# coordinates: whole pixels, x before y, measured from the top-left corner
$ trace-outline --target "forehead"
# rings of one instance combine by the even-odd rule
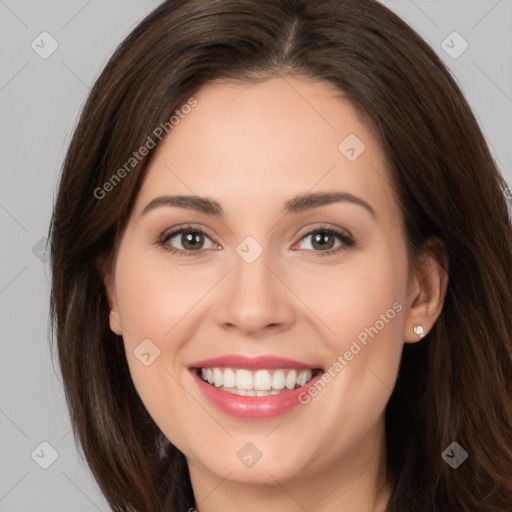
[[[289,197],[310,191],[343,191],[364,197],[377,209],[396,208],[390,177],[385,165],[385,156],[371,130],[361,119],[357,111],[339,90],[329,83],[284,76],[257,83],[214,82],[193,95],[198,104],[187,114],[182,116],[172,130],[159,144],[149,165],[139,197],[139,210],[158,193],[195,194],[216,198],[229,214],[229,205],[239,213],[247,214],[249,209],[265,204],[277,203],[281,206]]]

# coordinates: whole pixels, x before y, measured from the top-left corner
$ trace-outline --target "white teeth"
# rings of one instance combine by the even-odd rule
[[[306,372],[301,372],[297,377],[297,384],[300,386],[302,386],[306,384],[307,378]]]
[[[225,387],[236,387],[236,377],[235,373],[232,369],[226,368],[224,371],[224,383],[223,383]]]
[[[291,390],[294,389],[297,379],[297,372],[294,370],[292,370],[287,374],[285,383],[287,388]]]
[[[272,379],[270,373],[266,370],[259,370],[254,374],[253,384],[255,390],[270,390],[272,386]]]
[[[214,368],[213,373],[214,381],[214,385],[217,387],[221,387],[223,384],[223,372],[218,368]]]
[[[282,391],[292,390],[298,387],[303,386],[312,379],[313,370],[305,370],[301,371],[284,369],[270,370],[262,369],[254,372],[246,369],[242,369],[220,368],[216,367],[214,368],[202,368],[200,373],[203,380],[223,390],[244,396],[265,396],[277,394]]]
[[[273,373],[272,378],[272,386],[271,384],[272,389],[278,390],[282,390],[285,386],[286,379],[285,378],[285,374],[283,370],[278,370]]]
[[[253,389],[253,379],[252,375],[250,371],[245,369],[238,369],[236,372],[236,388],[243,390],[248,390]]]
[[[266,396],[278,394],[281,392],[277,390],[264,391],[266,390],[240,390],[236,388],[222,388],[223,391],[229,392],[233,394],[237,394],[243,396]]]

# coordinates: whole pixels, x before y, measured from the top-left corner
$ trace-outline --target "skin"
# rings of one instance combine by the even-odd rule
[[[215,82],[197,93],[198,104],[159,145],[153,157],[117,251],[112,271],[104,277],[111,310],[110,328],[123,337],[131,374],[139,395],[160,429],[187,457],[198,511],[203,512],[240,510],[295,510],[383,512],[392,487],[379,470],[385,466],[384,411],[397,377],[403,343],[420,341],[412,328],[420,323],[427,334],[441,311],[447,284],[447,274],[431,255],[425,254],[417,268],[408,265],[402,218],[383,153],[372,131],[364,124],[351,104],[328,83],[282,76],[257,84]],[[269,420],[245,421],[222,414],[201,394],[186,367],[194,361],[230,354],[271,355],[292,358],[327,370],[367,326],[372,326],[396,301],[403,307],[319,393],[287,416]],[[364,200],[375,210],[376,218],[360,205],[340,201],[296,214],[282,215],[285,202],[300,193],[343,190]],[[160,234],[191,223],[207,233],[202,244],[191,257],[174,255],[156,242]],[[218,201],[225,213],[223,218],[174,206],[161,206],[141,215],[144,208],[153,198],[164,195],[197,195]],[[322,247],[314,246],[312,232],[323,224],[353,236],[355,244],[331,255],[324,255]],[[349,134],[355,134],[367,147],[355,161],[349,161],[337,148]],[[235,250],[248,235],[254,238],[264,250],[254,262],[248,264]],[[143,339],[149,339],[160,349],[160,356],[146,367],[133,353]],[[236,454],[249,441],[263,454],[260,460],[248,469]],[[185,240],[179,234],[166,243],[184,251]],[[329,249],[345,245],[335,237],[327,240]]]

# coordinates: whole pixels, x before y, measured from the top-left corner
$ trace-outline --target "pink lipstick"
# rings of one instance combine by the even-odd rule
[[[199,388],[204,395],[217,409],[226,414],[241,419],[255,420],[273,418],[286,414],[300,404],[299,395],[307,392],[308,388],[314,385],[323,372],[321,368],[295,360],[268,356],[252,357],[233,355],[194,362],[189,368]]]

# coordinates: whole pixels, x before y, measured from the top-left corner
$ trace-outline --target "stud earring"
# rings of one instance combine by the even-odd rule
[[[424,336],[424,330],[422,326],[420,325],[415,325],[413,329],[416,334],[421,338]]]

